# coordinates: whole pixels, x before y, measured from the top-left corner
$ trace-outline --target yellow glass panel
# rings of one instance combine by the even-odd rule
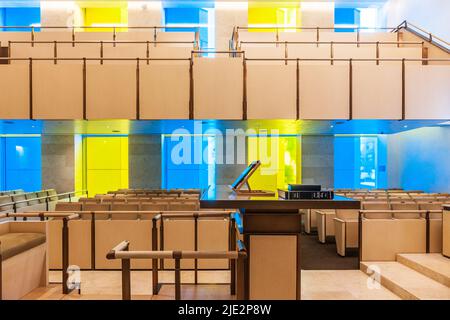
[[[126,31],[126,27],[128,24],[128,3],[124,1],[116,2],[97,2],[83,1],[78,3],[82,10],[83,16],[81,25],[100,27],[105,26],[105,28],[88,28],[83,31],[98,32],[112,32],[113,28],[106,28],[109,26],[122,26],[125,28],[116,28],[116,31]]]
[[[257,137],[248,137],[248,162],[256,160],[261,160],[262,164],[260,168],[254,173],[250,180],[251,187],[255,189],[274,190],[278,188],[286,188],[288,184],[301,182],[300,163],[300,138],[296,136],[274,136],[270,137],[262,136]]]
[[[87,187],[90,195],[104,193],[121,188],[128,188],[128,137],[85,137],[86,149],[86,167]]]
[[[259,27],[257,26],[266,27],[263,29],[250,29],[250,31],[259,32],[275,32],[276,30],[269,27],[297,27],[301,26],[301,18],[300,3],[273,2],[269,1],[270,2],[249,2],[248,11],[248,25],[251,27]],[[294,29],[279,29],[279,31],[297,31]]]

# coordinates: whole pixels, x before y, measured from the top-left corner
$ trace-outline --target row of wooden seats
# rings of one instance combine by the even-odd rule
[[[25,193],[23,189],[17,189],[15,190],[10,190],[4,191],[0,191],[0,196],[9,195],[20,194]]]
[[[136,195],[143,194],[156,194],[160,195],[179,194],[179,195],[184,194],[182,195],[189,194],[200,194],[200,189],[119,189],[115,191],[109,191],[108,194],[138,194]]]
[[[442,209],[443,202],[431,200],[432,201],[414,201],[410,200],[406,201],[372,201],[365,201],[361,203],[361,209],[364,210],[437,210]],[[325,242],[325,236],[334,235],[333,231],[332,222],[334,218],[335,210],[309,210],[304,213],[305,232],[310,233],[317,228],[320,242]],[[329,230],[322,235],[324,228]],[[328,224],[325,224],[325,220],[328,220]],[[326,225],[332,225],[327,229]]]
[[[78,202],[60,202],[56,204],[55,209],[57,211],[167,211],[176,211],[195,210],[199,210],[199,205],[198,201],[176,201],[172,202],[162,201],[144,201],[142,202],[127,203],[123,202],[104,202],[100,203]]]
[[[424,211],[409,211],[404,212],[394,211],[389,212],[381,210],[361,211],[361,231],[359,247],[360,253],[360,261],[395,261],[398,253],[442,253],[443,244],[442,209],[434,212],[433,210],[427,222]],[[386,215],[393,216],[390,219]]]
[[[86,217],[78,220],[72,220],[68,222],[69,234],[69,264],[78,266],[82,269],[120,269],[120,261],[106,260],[106,255],[112,247],[124,239],[128,239],[132,245],[130,250],[152,250],[151,243],[152,235],[153,217],[161,213],[163,224],[163,235],[158,237],[158,246],[163,250],[195,250],[196,246],[198,250],[218,250],[227,251],[229,244],[229,220],[226,216],[233,212],[213,211],[220,213],[220,217],[201,217],[206,213],[212,211],[190,211],[176,212],[152,211],[82,212],[71,211]],[[61,269],[61,230],[63,222],[61,219],[50,219],[49,224],[49,264],[51,269]],[[206,260],[198,259],[198,269],[228,269],[228,260]],[[136,260],[130,265],[135,269],[151,269],[151,261],[140,261]],[[171,214],[184,213],[190,213],[199,212],[199,216],[196,221],[191,218],[170,218]],[[181,263],[182,269],[194,269],[195,261],[189,259]],[[172,259],[164,260],[163,269],[170,269],[174,267]],[[109,215],[110,219],[102,219],[105,215]],[[94,215],[95,219],[88,217]]]
[[[365,218],[373,220],[402,220],[427,219],[427,212],[432,212],[428,216],[433,233],[430,237],[434,239],[430,248],[431,252],[441,252],[442,247],[439,239],[443,236],[441,228],[442,222],[442,208],[443,204],[438,202],[430,203],[369,203],[362,203],[362,208],[366,211]],[[359,210],[314,210],[311,216],[311,221],[315,220],[311,225],[316,223],[319,241],[325,243],[328,237],[335,237],[338,255],[345,256],[348,248],[358,248],[358,218]]]
[[[46,189],[48,190],[43,190],[35,192],[23,193],[25,192],[18,192],[13,194],[0,196],[0,207],[0,211],[10,211],[14,209],[14,208],[19,209],[27,207],[46,203],[45,197],[49,197],[48,200],[51,201],[58,201],[57,193],[55,189]],[[20,202],[14,205],[13,202]],[[3,204],[9,204],[7,205],[1,206]]]

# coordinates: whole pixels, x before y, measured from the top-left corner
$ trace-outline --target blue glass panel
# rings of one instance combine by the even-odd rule
[[[202,136],[185,136],[177,138],[173,142],[171,136],[165,136],[163,142],[163,155],[162,159],[163,177],[163,188],[206,188],[208,184],[216,180],[211,176],[215,174],[214,165],[208,165],[208,162],[203,160],[203,150],[206,149],[208,142],[214,143],[213,139],[208,141],[206,138],[204,141]],[[213,156],[209,154],[209,159]]]
[[[5,190],[19,189],[23,189],[26,191],[35,191],[41,189],[41,137],[13,137],[5,139]]]
[[[13,7],[9,8],[2,8],[2,15],[3,19],[1,21],[3,26],[29,26],[35,24],[40,24],[41,18],[40,7]],[[7,28],[3,31],[23,31],[28,29],[11,28]],[[34,30],[38,31],[41,29],[37,28]]]
[[[355,25],[359,27],[360,25],[360,13],[358,9],[352,8],[335,8],[335,24],[336,26],[343,25]],[[357,29],[350,28],[346,28],[344,29],[335,29],[336,32],[355,32],[356,30]]]
[[[170,7],[168,8],[164,8],[165,24],[171,26],[179,24],[208,25],[208,14],[207,10],[197,7]],[[194,32],[199,31],[200,35],[200,46],[203,48],[208,47],[208,27],[204,27],[200,28],[174,28],[166,29],[166,31],[171,32]]]

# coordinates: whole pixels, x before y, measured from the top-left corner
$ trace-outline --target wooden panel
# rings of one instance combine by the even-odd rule
[[[120,32],[116,33],[116,40],[119,41],[154,41],[154,31],[152,30],[139,30],[141,31],[136,31]]]
[[[316,37],[316,32],[280,32],[278,37],[279,41],[303,42],[314,42],[317,40]]]
[[[195,33],[193,32],[158,32],[157,35],[157,41],[194,41],[195,39]]]
[[[64,64],[62,65],[39,65],[33,66],[33,114],[36,119],[83,119],[83,72],[81,64]]]
[[[300,45],[288,45],[288,57],[295,59],[299,58],[300,59],[330,59],[331,57],[330,46],[322,45],[318,47],[315,45],[311,45],[304,44]],[[319,64],[324,65],[331,65],[330,61],[300,61],[299,64],[302,65],[308,65],[312,64],[315,65]],[[296,64],[296,62],[288,62],[291,64]]]
[[[96,245],[96,269],[121,269],[121,260],[107,260],[106,255],[111,249],[124,240],[130,241],[130,251],[136,250],[151,251],[152,227],[152,220],[102,220],[100,221],[96,221],[96,233],[95,237]],[[132,260],[131,267],[137,269],[151,269],[151,260],[144,259],[140,260],[134,259],[136,260]]]
[[[382,65],[378,66],[374,65],[357,65],[353,67],[353,115],[354,119],[401,119],[402,113],[402,71],[401,66],[391,65]]]
[[[54,44],[35,44],[34,48],[30,44],[20,43],[12,43],[10,49],[10,58],[54,58]],[[35,64],[52,64],[55,62],[52,60],[36,60],[32,62]],[[29,61],[25,60],[11,60],[11,64],[29,64]]]
[[[403,48],[405,47],[397,48],[396,47],[380,46],[379,53],[380,59],[404,59],[402,58],[409,59],[422,59],[422,49],[420,46],[416,47],[409,47]],[[401,61],[381,61],[380,64],[392,64],[401,65]],[[422,61],[408,61],[407,64],[422,64]]]
[[[356,42],[357,40],[357,33],[355,32],[338,32],[320,31],[319,36],[319,41],[322,42],[332,42],[330,41],[337,42]]]
[[[186,250],[194,250],[195,246],[194,219],[164,219],[164,250],[173,250],[177,251]],[[194,260],[190,259],[182,259],[181,262],[181,268],[187,268],[194,269]],[[165,259],[164,264],[165,268],[174,268],[174,259]]]
[[[109,45],[104,47],[103,52],[103,58],[126,58],[137,59],[135,58],[145,59],[147,56],[147,44],[121,44],[114,46]],[[135,61],[118,61],[120,60],[112,61],[104,60],[103,64],[132,64],[137,62]],[[143,61],[139,63],[147,63]]]
[[[73,60],[69,61],[59,60],[58,64],[70,63],[71,64],[78,63],[82,63],[82,58],[100,58],[101,54],[101,48],[100,44],[92,44],[78,43],[73,46],[69,44],[58,44],[57,51],[57,58],[78,58],[81,60]],[[99,60],[92,61],[91,59],[86,62],[89,64],[100,64]]]
[[[428,66],[407,66],[405,71],[406,75],[405,85],[406,95],[406,119],[450,119],[450,92],[448,85],[450,82],[450,66],[443,66],[432,65]]]
[[[285,66],[263,65],[258,65],[254,64],[247,67],[248,119],[296,119],[296,66],[292,65]]]
[[[87,119],[135,119],[136,115],[136,66],[133,64],[129,65],[87,65]]]
[[[332,66],[310,65],[300,66],[300,119],[347,119],[349,116],[349,66]]]
[[[352,45],[342,45],[336,44],[333,48],[333,54],[334,58],[339,59],[376,59],[376,45],[371,46],[359,47],[359,48]],[[372,65],[376,65],[375,61],[366,62],[368,61],[353,61],[353,65],[358,65],[362,64],[367,65],[367,64]],[[341,64],[348,65],[348,61],[335,61],[334,64]]]
[[[397,42],[397,33],[387,32],[361,32],[360,35],[360,41],[363,42]],[[379,44],[384,47],[386,46],[389,47],[397,47],[397,45],[395,44]],[[370,44],[360,44],[361,47],[366,46],[374,46],[376,45]]]
[[[102,40],[107,41],[113,41],[113,32],[98,32],[91,31],[87,32],[75,32],[75,40],[78,41],[98,41]]]
[[[174,47],[166,46],[150,47],[149,53],[149,57],[155,59],[165,59],[169,58],[178,59],[188,59],[191,57],[191,53],[194,47],[190,46],[183,45],[183,46]],[[180,62],[180,64],[184,64],[184,62]]]
[[[274,32],[255,32],[239,31],[238,41],[276,41],[276,33]]]
[[[29,65],[1,65],[0,68],[0,119],[29,119]]]
[[[37,41],[72,41],[72,31],[66,30],[68,31],[46,31],[36,32],[34,36],[34,40]]]
[[[140,65],[140,115],[142,119],[189,119],[189,90],[190,86],[189,67],[189,62],[185,62],[184,65],[179,65],[168,62],[164,64],[160,64]]]
[[[274,46],[276,45],[266,45],[268,46],[260,45],[253,45],[249,44],[242,47],[245,52],[245,57],[251,59],[285,59],[285,49],[284,45]],[[248,61],[247,64],[267,64],[284,65],[286,61]]]
[[[297,236],[272,236],[250,235],[250,254],[249,258],[250,268],[249,274],[250,278],[250,300],[260,300],[296,299],[297,253]]]
[[[69,222],[69,264],[78,266],[82,269],[91,269],[91,220],[74,220]],[[49,222],[48,244],[49,266],[50,269],[62,269],[62,220],[53,220]]]
[[[213,59],[203,58],[197,58],[194,62],[194,117],[197,119],[242,119],[243,85],[243,63],[241,59],[237,58],[217,58]]]
[[[228,228],[229,224],[228,219],[198,219],[198,251],[229,251],[229,230]],[[218,260],[198,259],[198,269],[211,269],[215,268],[222,269],[228,269],[229,264],[227,259]]]
[[[44,287],[48,285],[48,269],[46,256],[46,244],[42,244],[32,249],[26,251],[2,262],[2,300],[17,300],[38,287]]]
[[[2,42],[4,46],[7,46],[9,41],[30,41],[32,40],[31,36],[31,32],[11,32],[7,31],[9,32],[0,32],[0,42]]]
[[[447,208],[443,213],[443,222],[442,220],[443,228],[443,232],[442,239],[443,237],[442,248],[442,254],[447,257],[450,257],[450,212]]]

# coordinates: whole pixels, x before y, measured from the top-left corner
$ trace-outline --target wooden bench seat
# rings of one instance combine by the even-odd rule
[[[46,235],[41,233],[8,233],[0,236],[0,256],[3,261],[21,253],[34,248],[46,242]]]
[[[36,288],[48,285],[48,264],[47,241],[47,221],[4,221],[0,225],[0,300],[16,300],[21,298]]]

